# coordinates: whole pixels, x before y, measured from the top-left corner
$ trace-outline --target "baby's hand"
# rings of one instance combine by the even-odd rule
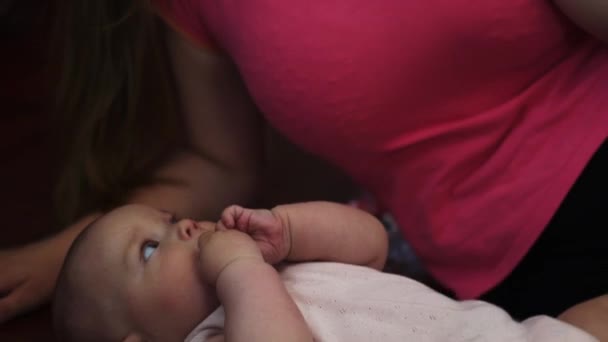
[[[203,278],[210,284],[215,286],[218,278],[221,273],[232,264],[242,261],[251,261],[263,263],[265,262],[261,253],[258,247],[251,237],[237,230],[218,230],[202,233],[198,240],[200,261]]]
[[[271,264],[275,264],[284,260],[289,254],[291,247],[291,234],[288,228],[286,228],[281,219],[274,215],[272,211],[265,209],[248,209],[236,205],[232,205],[224,210],[220,220],[217,225],[218,230],[236,229],[245,233],[252,237],[258,245],[265,260]]]

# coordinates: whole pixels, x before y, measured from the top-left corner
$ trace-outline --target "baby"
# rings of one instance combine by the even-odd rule
[[[75,241],[69,252],[58,280],[53,309],[57,333],[66,341],[323,341],[520,341],[595,341],[593,337],[574,327],[548,317],[540,316],[518,323],[497,307],[478,301],[457,302],[405,277],[380,272],[386,259],[387,240],[383,225],[372,216],[353,207],[327,202],[307,202],[257,210],[233,206],[226,208],[218,222],[177,219],[169,213],[138,205],[130,205],[113,210],[90,225]]]

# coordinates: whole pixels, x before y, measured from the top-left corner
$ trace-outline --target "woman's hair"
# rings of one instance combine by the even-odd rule
[[[181,124],[175,109],[171,74],[169,68],[163,28],[147,3],[142,0],[57,0],[56,48],[62,65],[56,104],[56,140],[59,144],[60,169],[57,178],[55,197],[59,223],[64,226],[89,211],[107,208],[125,200],[133,188],[153,182],[152,173],[181,142],[178,138]]]

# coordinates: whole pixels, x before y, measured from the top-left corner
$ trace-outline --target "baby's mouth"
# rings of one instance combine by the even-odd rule
[[[216,231],[216,227],[218,226],[214,223],[205,221],[201,221],[199,222],[195,222],[196,227],[200,234],[201,233],[212,232]]]

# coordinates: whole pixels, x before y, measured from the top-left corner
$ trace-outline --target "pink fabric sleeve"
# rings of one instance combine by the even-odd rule
[[[198,0],[154,0],[155,8],[160,17],[173,29],[197,45],[206,49],[219,50],[217,46],[208,33],[203,20],[200,10],[200,6]]]

